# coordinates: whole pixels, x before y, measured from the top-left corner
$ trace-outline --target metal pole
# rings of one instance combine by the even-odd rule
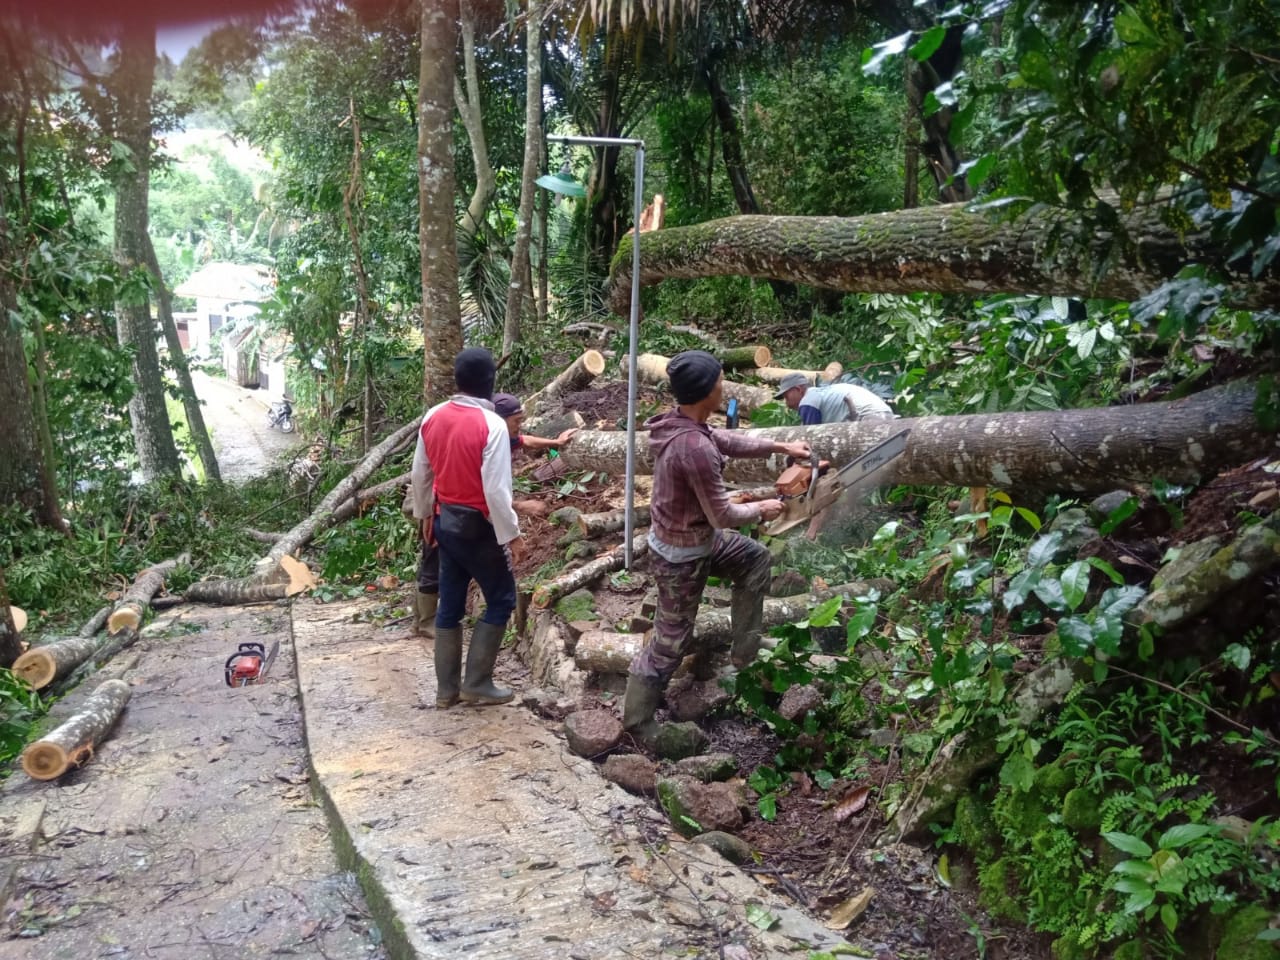
[[[625,474],[624,566],[629,572],[632,566],[634,514],[635,447],[637,394],[637,364],[639,337],[640,260],[640,222],[643,206],[644,145],[640,140],[635,151],[632,275],[630,314],[626,469]]]
[[[624,566],[629,572],[633,559],[632,543],[634,522],[635,426],[637,399],[637,363],[639,340],[639,311],[640,281],[639,258],[640,220],[643,208],[644,141],[639,139],[587,136],[552,135],[547,137],[547,141],[575,145],[598,146],[630,146],[635,148],[633,216],[632,286],[629,330],[628,373],[627,440],[625,475],[624,552]]]

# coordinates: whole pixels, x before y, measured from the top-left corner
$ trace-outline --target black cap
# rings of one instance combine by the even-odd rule
[[[489,350],[482,348],[466,348],[455,357],[454,374],[458,391],[471,396],[487,400],[492,397],[496,374],[496,364]]]
[[[722,365],[711,353],[699,350],[690,350],[678,354],[668,363],[667,372],[673,395],[679,404],[694,404],[708,397],[714,388],[722,372]]]

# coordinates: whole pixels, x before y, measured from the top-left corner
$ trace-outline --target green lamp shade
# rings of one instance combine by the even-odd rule
[[[554,193],[574,197],[585,197],[587,190],[567,173],[556,173],[541,176],[534,182],[539,186]]]

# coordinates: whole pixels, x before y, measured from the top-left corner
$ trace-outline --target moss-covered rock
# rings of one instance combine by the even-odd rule
[[[1017,881],[1017,868],[1006,858],[1000,858],[980,869],[978,876],[979,892],[978,901],[994,918],[1021,923],[1026,923],[1025,913],[1013,895]]]
[[[1101,807],[1098,796],[1083,788],[1074,788],[1067,793],[1062,802],[1062,811],[1063,823],[1072,830],[1083,833],[1097,831],[1101,823]]]
[[[957,800],[953,825],[960,844],[981,863],[987,862],[994,854],[998,838],[998,833],[989,807],[972,794],[965,794]]]
[[[1059,938],[1052,943],[1051,950],[1056,960],[1086,960],[1090,955],[1090,951],[1080,946],[1072,935],[1068,935]]]
[[[590,559],[596,557],[599,551],[595,543],[588,541],[578,541],[570,544],[564,554],[566,562],[578,559]]]
[[[1061,799],[1071,790],[1075,782],[1071,773],[1063,768],[1059,763],[1055,762],[1040,767],[1036,772],[1034,779],[1034,788],[1045,798]]]
[[[565,622],[593,620],[599,619],[594,615],[594,596],[589,590],[581,589],[569,594],[559,600],[554,608],[557,613]]]
[[[1276,942],[1257,940],[1258,935],[1269,928],[1272,913],[1264,906],[1253,904],[1233,912],[1226,920],[1223,926],[1223,934],[1215,956],[1237,960],[1275,960],[1278,951]]]

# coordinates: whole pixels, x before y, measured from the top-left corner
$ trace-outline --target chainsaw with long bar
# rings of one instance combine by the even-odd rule
[[[775,482],[777,493],[784,505],[783,513],[762,528],[766,534],[777,535],[802,523],[810,522],[809,538],[814,539],[824,519],[824,513],[841,498],[869,484],[879,470],[904,452],[910,430],[903,430],[873,447],[855,459],[833,471],[828,461],[812,460],[790,466]]]

